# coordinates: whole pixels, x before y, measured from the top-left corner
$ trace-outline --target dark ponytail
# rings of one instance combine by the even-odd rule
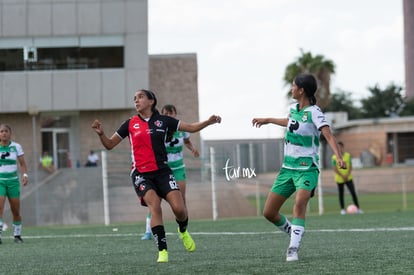
[[[295,84],[300,88],[303,88],[308,98],[311,105],[315,105],[317,100],[316,99],[315,95],[317,88],[317,83],[316,78],[311,74],[304,73],[297,75],[294,80]]]

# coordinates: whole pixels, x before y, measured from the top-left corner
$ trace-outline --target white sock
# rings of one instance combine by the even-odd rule
[[[291,225],[292,226],[289,220],[286,217],[286,220],[284,224],[280,226],[277,226],[281,231],[286,233],[289,234],[291,229]]]
[[[146,218],[146,229],[145,233],[152,233],[151,226],[151,217],[149,213]]]
[[[22,224],[17,225],[13,224],[14,232],[14,236],[20,236],[21,234]]]
[[[289,247],[294,247],[299,248],[302,238],[303,235],[305,230],[303,226],[293,225],[292,224],[291,231],[291,235]]]

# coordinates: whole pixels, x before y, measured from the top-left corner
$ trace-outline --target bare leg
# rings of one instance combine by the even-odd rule
[[[266,219],[270,222],[274,223],[278,223],[280,221],[281,217],[280,212],[279,214],[280,209],[284,203],[284,202],[288,199],[278,194],[271,192],[269,192],[268,196],[265,203],[263,214]]]
[[[181,193],[184,201],[185,204],[186,202],[186,197],[185,199],[186,189],[186,181],[179,181],[177,182],[180,188]]]
[[[20,214],[20,198],[9,198],[9,201],[11,210],[13,217],[13,221],[17,222],[21,222],[22,218]]]
[[[171,205],[170,206],[178,221],[184,221],[188,219],[188,215],[184,200],[180,191],[179,193],[178,190],[173,190],[168,193],[166,197],[167,202]]]
[[[3,224],[2,220],[3,216],[4,208],[6,198],[4,196],[0,196],[0,223],[1,221],[0,226],[0,244],[1,242],[1,237],[3,236],[1,236],[3,229]]]
[[[151,215],[151,227],[164,224],[163,223],[162,211],[161,204],[161,199],[156,193],[154,190],[150,189],[146,193],[144,197],[144,200],[148,207],[149,211]]]
[[[297,218],[305,220],[307,206],[309,201],[311,192],[303,189],[299,189],[296,194],[295,203],[293,210],[293,215],[296,219]]]
[[[2,196],[0,196],[0,219],[4,218],[3,217],[4,208],[6,199],[6,197]]]

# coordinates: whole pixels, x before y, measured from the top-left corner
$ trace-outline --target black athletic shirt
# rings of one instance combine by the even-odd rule
[[[179,120],[168,116],[161,115],[157,112],[154,112],[148,122],[146,121],[138,115],[136,115],[130,118],[123,123],[116,132],[122,139],[128,136],[131,146],[132,169],[136,169],[141,173],[156,171],[163,168],[168,167],[167,153],[165,147],[165,142],[167,134],[178,130]]]

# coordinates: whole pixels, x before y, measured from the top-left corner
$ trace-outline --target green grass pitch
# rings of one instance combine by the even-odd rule
[[[144,223],[83,226],[25,227],[23,231],[24,244],[17,244],[13,242],[11,229],[3,233],[3,242],[0,246],[1,261],[0,274],[185,274],[378,274],[413,274],[414,270],[413,250],[414,230],[414,211],[388,211],[342,216],[338,214],[310,215],[307,219],[306,231],[299,254],[300,260],[296,262],[285,262],[285,254],[289,240],[287,235],[278,231],[275,227],[261,217],[190,221],[189,229],[197,245],[196,251],[192,253],[186,251],[176,233],[176,223],[171,221],[166,223],[169,257],[169,262],[161,264],[156,263],[157,251],[153,241],[141,241],[140,237],[145,227]]]

